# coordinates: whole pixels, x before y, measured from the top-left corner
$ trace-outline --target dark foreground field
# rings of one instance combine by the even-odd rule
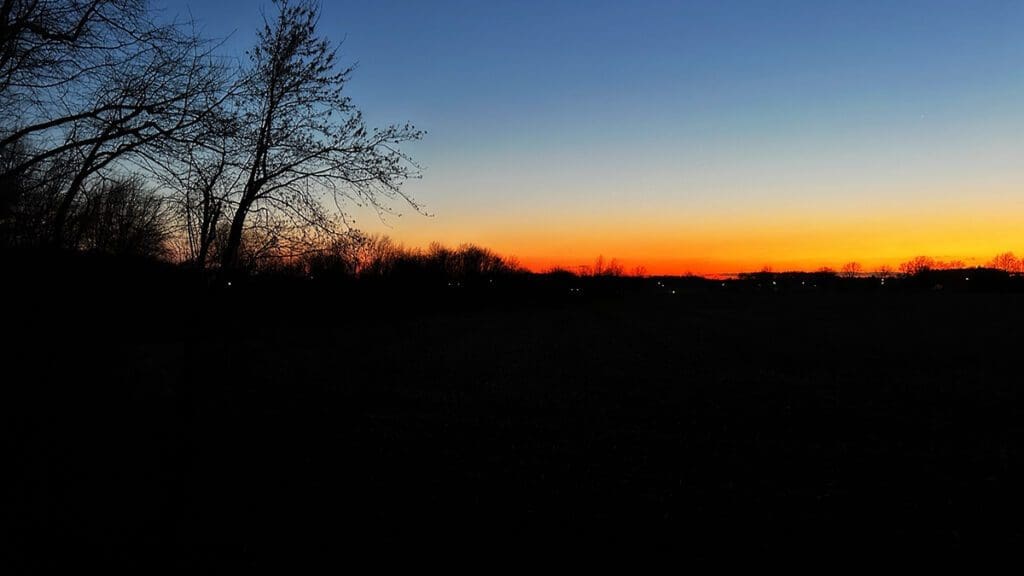
[[[344,288],[241,286],[197,290],[158,280],[80,284],[70,275],[18,282],[5,307],[4,427],[6,475],[14,480],[5,508],[14,563],[22,568],[92,561],[173,569],[323,560],[341,563],[372,546],[401,554],[411,544],[434,545],[453,554],[481,545],[518,550],[621,542],[696,550],[901,550],[1009,547],[1024,545],[1022,415],[1019,374],[1024,301],[1016,294],[883,293],[667,293],[541,294],[348,290]]]

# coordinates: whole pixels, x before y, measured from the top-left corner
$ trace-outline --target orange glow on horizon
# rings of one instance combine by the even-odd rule
[[[943,190],[934,194],[927,203],[912,203],[894,194],[889,202],[865,201],[861,204],[763,207],[741,207],[731,211],[623,210],[612,215],[596,212],[508,212],[498,215],[477,214],[461,219],[454,216],[404,221],[402,226],[380,231],[410,246],[426,246],[435,240],[452,247],[467,242],[485,247],[537,273],[557,267],[576,272],[602,258],[606,264],[614,259],[628,275],[641,268],[649,275],[726,275],[770,269],[777,271],[814,271],[826,267],[838,270],[847,262],[858,262],[866,273],[885,267],[895,268],[918,255],[942,261],[961,261],[966,267],[983,266],[995,256],[1008,251],[1024,256],[1024,199],[1015,186],[1004,185],[977,191]]]
[[[600,239],[579,237],[573,240],[564,236],[561,240],[524,238],[519,241],[493,241],[484,245],[502,255],[516,258],[521,265],[534,272],[543,272],[557,267],[572,271],[592,265],[600,256],[606,265],[614,259],[628,275],[641,267],[647,275],[692,275],[711,276],[759,271],[767,267],[775,271],[812,271],[827,267],[837,270],[849,262],[858,262],[866,273],[884,267],[897,268],[899,264],[917,256],[927,256],[944,261],[961,261],[968,267],[984,265],[996,255],[1008,251],[1022,252],[1020,227],[1010,219],[966,219],[935,226],[891,225],[880,223],[844,226],[836,224],[831,229],[781,228],[774,230],[726,231],[644,237],[639,235]]]

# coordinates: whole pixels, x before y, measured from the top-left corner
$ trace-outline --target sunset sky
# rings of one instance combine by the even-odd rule
[[[762,269],[812,269],[857,260],[868,269],[900,262],[918,254],[982,265],[997,252],[1024,249],[1024,1],[750,1],[569,1],[329,0],[323,4],[322,33],[343,42],[342,62],[359,62],[349,92],[371,124],[411,121],[429,134],[408,150],[424,168],[423,179],[408,183],[406,190],[427,206],[428,218],[396,204],[403,216],[385,219],[355,209],[358,228],[387,234],[409,245],[476,243],[515,257],[533,269],[584,264],[601,255],[656,273],[725,273]],[[162,0],[169,15],[192,13],[207,36],[231,36],[224,50],[239,55],[251,43],[263,3],[252,0]]]

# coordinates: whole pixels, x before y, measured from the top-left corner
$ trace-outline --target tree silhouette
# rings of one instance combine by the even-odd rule
[[[166,201],[147,186],[144,179],[137,175],[99,182],[83,193],[83,201],[76,207],[75,218],[76,247],[123,256],[146,256],[155,257],[164,255],[169,232]]]
[[[988,267],[1006,271],[1009,272],[1020,272],[1024,266],[1021,260],[1014,255],[1013,252],[1007,252],[996,255],[988,264]]]
[[[42,172],[54,161],[73,170],[48,223],[54,245],[64,245],[71,211],[91,179],[123,175],[125,165],[145,156],[159,154],[159,147],[186,134],[209,117],[226,95],[223,89],[224,69],[212,64],[212,47],[179,22],[158,23],[143,0],[99,0],[68,2],[59,0],[4,0],[0,8],[0,93],[4,115],[0,125],[0,152],[15,148],[23,153],[0,174],[3,181],[46,179]]]
[[[342,207],[346,200],[387,212],[386,200],[401,199],[419,211],[420,207],[400,189],[404,180],[417,174],[415,164],[397,148],[400,143],[420,138],[423,133],[408,124],[368,130],[360,114],[343,90],[353,69],[338,66],[337,48],[316,34],[319,6],[309,1],[274,0],[277,16],[265,21],[249,54],[251,67],[243,75],[238,98],[241,127],[236,137],[245,158],[241,189],[233,200],[235,208],[220,259],[224,270],[236,268],[244,230],[251,225],[254,212],[266,223],[271,218],[304,229],[334,233],[338,219],[346,223]],[[338,211],[327,210],[331,203]]]
[[[959,260],[942,261],[926,256],[917,256],[910,260],[899,264],[899,270],[901,274],[908,275],[914,275],[934,270],[951,270],[964,268],[964,262]]]
[[[238,130],[237,117],[225,106],[213,108],[205,121],[196,125],[185,136],[163,141],[157,154],[147,156],[145,161],[151,172],[161,183],[164,189],[172,193],[183,248],[182,257],[200,269],[206,268],[212,258],[216,242],[224,235],[218,233],[229,206],[230,198],[241,177],[235,157],[238,153],[233,137]],[[229,95],[233,88],[227,87]]]
[[[907,275],[914,275],[934,269],[938,268],[936,261],[933,258],[925,256],[917,256],[910,260],[902,263],[899,266],[900,273]]]
[[[857,278],[863,271],[863,266],[858,262],[852,261],[843,265],[840,270],[841,275],[845,278]]]
[[[623,266],[614,258],[606,262],[603,255],[599,255],[592,266],[584,265],[580,266],[580,273],[584,276],[597,276],[618,277],[623,275]]]
[[[0,97],[0,112],[26,112],[21,107],[26,99],[35,99],[35,105],[46,105],[46,100],[36,98],[45,92],[79,82],[106,66],[117,63],[95,58],[100,51],[115,50],[117,45],[109,41],[111,27],[116,21],[123,25],[134,25],[145,12],[145,2],[140,0],[1,0],[0,5]]]

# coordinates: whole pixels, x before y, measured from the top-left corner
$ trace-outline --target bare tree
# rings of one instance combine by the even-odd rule
[[[1009,272],[1020,272],[1024,266],[1021,260],[1014,255],[1013,252],[1007,252],[996,255],[987,265],[988,267],[1006,271]]]
[[[50,102],[48,96],[52,91],[83,81],[104,67],[116,66],[116,60],[104,60],[103,55],[118,50],[117,38],[110,35],[111,28],[133,26],[145,13],[145,2],[141,0],[0,0],[0,97],[4,113],[14,109],[21,113],[30,112],[24,106],[26,100],[35,108],[45,108]]]
[[[939,268],[938,267],[936,262],[933,258],[925,256],[916,256],[910,260],[901,263],[898,268],[900,273],[906,275],[913,275]]]
[[[197,157],[190,154],[190,162],[184,177],[182,204],[182,211],[185,217],[185,227],[192,260],[201,269],[206,267],[213,244],[216,239],[216,232],[225,208],[225,202],[231,183],[227,172],[228,160],[226,150],[219,153],[204,157]]]
[[[373,235],[366,238],[359,249],[357,274],[364,277],[382,277],[390,275],[393,271],[395,263],[406,250],[403,246],[398,245],[389,237],[385,235]]]
[[[19,146],[33,151],[5,169],[3,180],[18,179],[54,158],[68,158],[77,170],[64,189],[51,221],[53,243],[64,245],[70,212],[90,179],[117,168],[122,172],[152,148],[179,138],[207,118],[225,97],[223,68],[213,65],[212,47],[179,22],[157,23],[144,0],[0,0],[0,54],[0,92],[4,97],[4,118],[0,125],[0,151]]]
[[[599,255],[592,266],[585,265],[579,266],[581,276],[602,276],[617,277],[623,275],[624,269],[617,259],[613,258],[610,261],[606,262],[603,255]]]
[[[52,218],[61,199],[61,195],[73,178],[77,170],[74,159],[67,154],[51,158],[20,174],[16,178],[12,175],[0,181],[4,193],[0,205],[0,241],[6,246],[39,246],[49,241]],[[4,149],[0,155],[0,174],[36,152],[23,143]]]
[[[963,261],[958,260],[942,261],[926,256],[917,256],[899,265],[899,273],[906,275],[913,275],[934,270],[947,270],[960,269],[964,267]]]
[[[150,153],[143,155],[150,172],[172,196],[178,221],[178,232],[184,245],[184,258],[202,270],[211,260],[215,244],[222,235],[218,233],[224,220],[225,213],[230,209],[228,202],[233,190],[237,188],[241,175],[234,158],[236,151],[230,147],[237,129],[236,117],[222,105],[213,110],[205,121],[197,124],[180,137],[164,140]],[[230,94],[230,87],[226,84],[226,88]]]
[[[368,243],[368,238],[355,230],[347,234],[339,235],[331,240],[321,249],[305,256],[300,259],[303,272],[314,278],[333,278],[354,277],[359,269],[361,253]]]
[[[164,255],[169,234],[169,216],[166,201],[147,185],[144,178],[134,175],[108,180],[98,181],[83,192],[81,202],[75,208],[73,219],[74,224],[75,246],[79,248],[121,255],[158,257]]]
[[[840,270],[840,273],[842,277],[850,279],[858,277],[863,273],[863,266],[858,262],[852,261],[843,265]]]
[[[422,137],[422,132],[407,124],[368,130],[360,114],[343,90],[353,70],[338,66],[337,48],[316,34],[320,6],[308,0],[274,0],[277,13],[259,29],[256,45],[249,51],[250,67],[243,75],[238,100],[240,117],[239,150],[245,152],[240,191],[231,198],[235,209],[221,255],[222,268],[229,270],[237,267],[244,230],[255,226],[282,226],[333,234],[339,226],[348,228],[343,204],[350,201],[387,212],[389,200],[400,199],[419,211],[420,206],[399,188],[407,178],[417,176],[417,167],[397,145]]]

